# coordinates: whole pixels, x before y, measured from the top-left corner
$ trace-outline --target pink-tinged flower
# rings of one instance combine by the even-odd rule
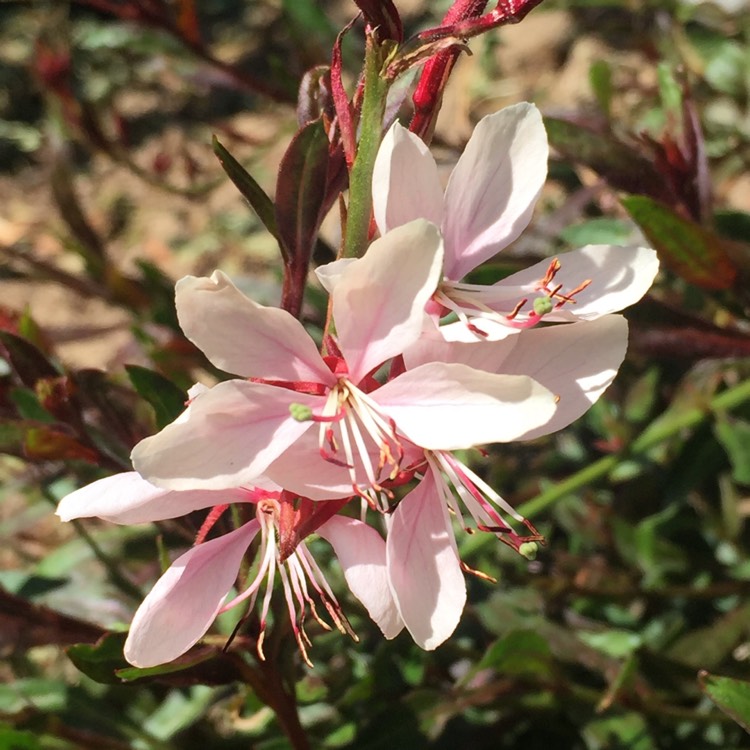
[[[133,471],[99,480],[64,497],[56,513],[64,520],[97,516],[116,523],[142,523],[167,519],[202,508],[212,508],[194,547],[176,559],[151,589],[133,618],[124,651],[126,659],[135,666],[147,667],[171,661],[189,650],[208,630],[218,614],[246,601],[251,608],[265,585],[261,607],[258,652],[263,659],[263,640],[275,577],[280,577],[289,615],[301,653],[308,664],[307,647],[310,643],[303,627],[306,611],[324,628],[331,629],[316,611],[316,599],[321,603],[338,629],[356,638],[340,606],[304,541],[299,541],[291,553],[283,557],[279,548],[280,492],[248,489],[173,491],[156,488]],[[387,638],[394,638],[403,626],[391,596],[385,570],[385,542],[374,529],[354,519],[333,515],[315,530],[333,546],[352,593],[361,601]],[[205,535],[229,503],[249,503],[255,505],[255,518],[234,531],[204,542]],[[260,532],[261,539],[257,562],[249,581],[239,583],[239,593],[227,603],[227,597],[235,586],[248,547]]]
[[[232,488],[252,484],[261,473],[286,489],[317,501],[359,495],[372,503],[383,482],[394,477],[411,457],[404,454],[408,440],[420,449],[453,450],[490,442],[506,442],[549,421],[555,410],[555,396],[526,376],[498,375],[459,364],[427,362],[380,385],[371,373],[419,340],[423,326],[424,309],[439,280],[443,244],[436,228],[422,219],[396,229],[374,242],[364,257],[342,266],[331,296],[337,339],[327,339],[328,355],[323,358],[301,324],[284,310],[260,306],[243,296],[219,271],[210,278],[186,277],[177,284],[176,308],[183,331],[218,368],[250,378],[229,380],[198,394],[175,422],[138,444],[132,454],[135,469],[154,485],[175,490]]]
[[[520,552],[524,543],[539,541],[534,527],[518,513],[477,474],[447,451],[426,451],[415,472],[421,479],[417,487],[404,497],[388,520],[387,553],[388,578],[399,614],[417,644],[426,649],[435,648],[451,635],[459,621],[466,597],[463,571],[469,570],[460,562],[453,531],[453,519],[465,529],[494,533],[499,539]],[[519,439],[530,439],[562,429],[579,417],[597,400],[614,379],[627,349],[627,321],[620,315],[608,315],[592,321],[528,330],[499,341],[447,342],[433,330],[403,354],[406,367],[418,366],[423,362],[457,361],[488,372],[529,375],[558,396],[558,408],[550,421],[521,435]],[[503,515],[528,529],[526,537],[517,533]]]
[[[650,286],[658,268],[657,256],[651,248],[590,245],[533,266],[491,286],[460,283],[466,274],[513,242],[526,229],[547,174],[548,143],[541,115],[533,104],[520,103],[483,118],[477,125],[448,182],[443,194],[435,161],[423,141],[396,123],[386,134],[377,157],[373,178],[374,214],[382,234],[421,216],[440,226],[444,239],[444,264],[442,280],[432,296],[439,309],[456,312],[463,328],[482,338],[502,338],[517,330],[535,326],[540,320],[557,321],[592,320],[621,309],[637,301]],[[440,329],[448,337],[461,337],[451,326]]]

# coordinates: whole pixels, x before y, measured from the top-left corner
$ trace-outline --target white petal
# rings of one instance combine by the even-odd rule
[[[408,370],[433,362],[441,362],[463,364],[472,368],[489,372],[500,372],[503,362],[509,358],[516,344],[517,334],[498,341],[487,342],[483,339],[479,339],[462,324],[458,323],[469,335],[468,340],[446,340],[441,335],[442,328],[427,333],[404,353],[404,361]]]
[[[403,628],[403,623],[397,609],[389,586],[386,565],[386,543],[375,529],[360,521],[337,514],[317,529],[317,533],[331,544],[342,567],[348,585],[353,594],[361,601],[386,638],[393,639]]]
[[[318,267],[315,269],[315,273],[324,289],[331,295],[340,278],[345,268],[357,260],[354,258],[342,258]]]
[[[451,635],[458,623],[466,601],[466,588],[446,507],[439,496],[432,473],[428,473],[416,488],[403,498],[392,515],[387,540],[387,560],[389,580],[401,617],[418,646],[428,650],[435,649]]]
[[[204,635],[217,615],[225,599],[235,582],[241,562],[246,550],[259,528],[258,522],[254,520],[244,526],[230,533],[194,547],[177,559],[156,583],[135,614],[124,648],[125,659],[137,667],[149,667],[171,661],[184,653]]]
[[[561,266],[553,281],[554,285],[562,284],[561,293],[565,294],[587,280],[592,281],[583,291],[575,295],[575,304],[566,304],[544,317],[547,321],[560,321],[592,320],[607,314],[618,311],[638,301],[651,286],[659,266],[656,254],[652,249],[641,247],[623,247],[608,245],[590,245],[583,248],[562,254],[558,256]],[[543,296],[538,291],[538,282],[545,274],[550,262],[545,260],[511,276],[487,289],[487,293],[482,295],[482,300],[495,310],[505,302],[511,306],[526,295],[531,301],[534,296]]]
[[[463,449],[491,442],[509,442],[529,430],[547,423],[555,411],[554,395],[530,378],[512,375],[498,375],[480,371],[460,364],[430,363],[404,373],[370,395],[395,422],[398,430],[414,443],[426,449],[437,450]]]
[[[443,253],[441,235],[434,225],[422,220],[417,220],[390,232],[374,242],[363,257],[348,265],[343,271],[333,293],[333,312],[339,345],[348,365],[350,378],[356,384],[365,375],[388,359],[399,354],[419,336],[422,328],[425,305],[435,291],[440,278]]]
[[[179,321],[186,336],[203,351],[214,365],[227,372],[255,378],[289,381],[308,381],[332,384],[335,378],[322,360],[314,343],[301,324],[285,310],[259,305],[242,294],[222,272],[217,271],[209,278],[185,277],[178,282],[176,288],[176,304]]]
[[[515,240],[528,225],[538,196],[546,179],[548,152],[547,138],[540,113],[533,104],[521,103],[504,109],[481,120],[475,129],[448,183],[445,198],[445,217],[442,225],[446,246],[445,275],[447,279],[457,280]]]
[[[381,234],[418,218],[423,218],[439,226],[442,220],[443,206],[443,193],[436,164],[428,148],[422,140],[399,124],[395,122],[383,139],[375,163],[373,175],[373,205],[375,219]]]
[[[511,355],[500,366],[501,372],[528,375],[559,397],[556,412],[545,425],[530,430],[517,439],[530,439],[562,429],[585,413],[612,382],[627,350],[628,334],[627,321],[620,315],[609,315],[593,321],[554,326],[526,331],[515,337],[516,345]]]
[[[146,481],[136,472],[126,472],[96,481],[69,494],[60,501],[56,513],[64,521],[79,518],[98,517],[118,524],[138,524],[179,517],[196,510],[223,504],[248,501],[248,491],[238,488],[219,490],[191,490],[179,492],[158,488]]]
[[[219,384],[196,398],[179,418],[156,434],[143,440],[136,445],[131,455],[134,467],[146,480],[158,486],[172,490],[223,489],[254,485],[270,463],[309,428],[312,423],[297,421],[290,416],[289,407],[293,401],[313,407],[319,406],[320,398],[277,387],[237,380],[231,380]]]

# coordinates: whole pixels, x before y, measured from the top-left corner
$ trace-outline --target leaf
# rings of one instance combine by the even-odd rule
[[[505,637],[495,642],[487,651],[476,667],[476,671],[487,668],[493,668],[503,675],[539,675],[545,677],[549,676],[553,666],[550,648],[546,640],[535,631],[527,630],[518,630],[510,633]]]
[[[600,108],[609,119],[611,115],[611,104],[613,92],[612,75],[612,70],[610,64],[605,60],[601,59],[596,61],[589,67],[589,82]]]
[[[60,373],[44,354],[33,344],[21,337],[5,331],[0,331],[0,353],[7,357],[11,366],[24,385],[32,389],[38,379],[48,377],[58,377]]]
[[[702,670],[699,674],[699,682],[702,690],[719,708],[733,719],[748,732],[750,732],[750,683],[730,678],[710,674]]]
[[[125,633],[107,634],[94,645],[86,644],[76,644],[66,649],[66,653],[74,665],[83,673],[95,681],[104,684],[120,684],[122,681],[115,671],[129,667],[123,655],[123,649],[126,637]]]
[[[567,243],[573,246],[581,246],[589,244],[627,244],[633,232],[632,227],[627,221],[608,217],[598,217],[567,227],[560,232],[560,237]]]
[[[738,419],[723,418],[717,420],[714,426],[714,431],[717,438],[726,451],[732,467],[732,476],[735,481],[741,484],[750,485],[750,422]]]
[[[605,178],[610,185],[628,192],[648,195],[669,202],[671,193],[664,184],[662,179],[651,162],[645,158],[634,148],[620,141],[609,133],[602,133],[567,120],[545,117],[544,121],[550,143],[565,159],[572,162],[586,165]]]
[[[43,425],[27,428],[23,445],[24,453],[28,458],[36,460],[80,460],[99,465],[99,453],[93,449],[84,445],[71,435],[56,428]]]
[[[370,26],[378,29],[378,36],[379,40],[391,39],[400,43],[403,39],[403,32],[402,21],[392,0],[355,0],[355,4],[359,7]]]
[[[621,199],[623,205],[656,250],[664,264],[687,281],[703,288],[713,290],[727,289],[733,285],[737,275],[737,269],[726,253],[722,239],[691,221],[679,216],[669,208],[644,195],[636,195]]]
[[[213,140],[213,149],[223,169],[256,213],[263,224],[272,236],[281,243],[273,202],[261,187],[244,168],[226,149],[214,135]]]
[[[283,157],[279,169],[276,193],[275,215],[281,241],[286,251],[286,264],[296,268],[306,268],[313,248],[322,216],[322,211],[325,199],[328,171],[328,140],[322,121],[318,120],[305,125],[294,137]]]
[[[188,399],[188,395],[168,379],[159,373],[144,367],[133,365],[126,365],[125,369],[131,382],[138,393],[154,408],[158,430],[161,429],[178,417],[185,410],[185,404]]]
[[[38,737],[34,734],[30,732],[16,730],[4,725],[0,727],[0,747],[10,750],[41,750],[42,746]]]

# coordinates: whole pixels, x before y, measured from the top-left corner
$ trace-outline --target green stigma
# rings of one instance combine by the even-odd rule
[[[519,546],[518,552],[524,557],[529,560],[534,560],[536,557],[538,546],[536,542],[524,542]]]
[[[296,403],[289,404],[289,411],[293,419],[299,422],[303,422],[311,420],[313,413],[312,409],[307,405]]]
[[[533,304],[533,308],[535,313],[540,316],[546,315],[553,310],[554,304],[551,298],[545,296],[534,299]]]

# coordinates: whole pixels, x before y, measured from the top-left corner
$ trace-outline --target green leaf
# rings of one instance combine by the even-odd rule
[[[41,750],[42,746],[38,737],[30,732],[16,730],[6,726],[0,726],[0,748],[7,750]]]
[[[535,631],[527,630],[518,630],[510,633],[505,637],[495,642],[488,650],[477,666],[476,671],[487,668],[492,668],[505,675],[535,674],[547,677],[553,668],[551,651],[546,640]]]
[[[160,430],[179,416],[185,410],[185,404],[188,399],[188,395],[168,379],[159,373],[137,365],[126,365],[125,367],[131,382],[136,390],[154,409],[156,417],[157,426]]]
[[[743,727],[746,731],[750,732],[750,683],[730,678],[710,674],[702,670],[699,674],[699,682],[702,690],[718,707]]]
[[[564,228],[560,233],[561,238],[567,243],[574,246],[581,246],[589,244],[626,244],[632,235],[632,227],[625,221],[608,217],[600,217]]]
[[[53,423],[55,419],[42,405],[34,392],[28,388],[13,388],[10,393],[10,399],[15,405],[19,415],[23,418],[48,423]]]
[[[589,82],[596,98],[598,104],[603,113],[609,118],[611,115],[611,102],[613,93],[612,76],[612,70],[610,64],[605,60],[601,59],[593,62],[589,69]]]
[[[256,181],[226,149],[214,135],[213,140],[213,150],[223,168],[229,177],[254,210],[267,230],[280,242],[280,239],[273,202]]]
[[[216,651],[213,649],[206,649],[198,652],[198,654],[187,654],[177,660],[164,664],[147,668],[141,668],[129,666],[117,669],[116,673],[118,677],[125,681],[132,681],[144,678],[172,674],[184,671],[209,660],[216,656]]]
[[[123,655],[123,648],[126,637],[125,633],[108,634],[96,644],[77,644],[66,649],[67,656],[80,671],[98,683],[109,684],[121,684],[121,678],[116,674],[116,670],[126,668],[128,665]]]
[[[621,199],[623,205],[656,250],[664,264],[687,281],[703,288],[713,290],[726,289],[733,286],[738,270],[727,254],[722,239],[693,222],[678,215],[668,207],[644,195],[636,195]]]
[[[660,95],[663,108],[673,116],[681,119],[683,103],[681,89],[674,75],[671,65],[665,62],[660,62],[657,67],[657,75]]]
[[[746,485],[750,485],[750,422],[738,419],[724,418],[716,421],[714,428],[715,435],[727,453],[732,467],[732,476],[736,482]]]

